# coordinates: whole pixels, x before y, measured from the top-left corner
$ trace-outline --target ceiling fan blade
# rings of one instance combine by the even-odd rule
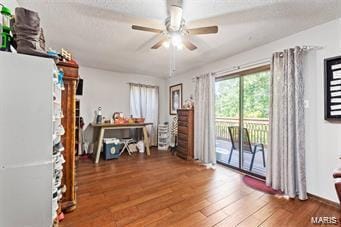
[[[217,33],[218,31],[218,26],[211,26],[207,27],[202,27],[190,29],[187,29],[188,33],[191,35],[209,34]]]
[[[151,49],[157,49],[168,39],[166,37],[162,37],[159,42],[158,42],[151,47]]]
[[[182,40],[184,46],[188,49],[192,51],[196,49],[197,49],[197,45],[196,47],[192,42],[191,43],[188,39],[184,38]]]
[[[153,28],[145,27],[136,25],[132,25],[132,29],[137,30],[149,32],[158,33],[162,33],[162,30]]]

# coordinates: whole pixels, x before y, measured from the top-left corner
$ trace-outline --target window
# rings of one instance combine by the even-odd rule
[[[159,91],[158,87],[154,86],[144,85],[140,84],[136,84],[130,83],[130,112],[133,117],[141,118],[145,118],[145,122],[150,122],[154,124],[151,126],[147,126],[148,131],[151,145],[157,145],[157,130],[159,114]]]
[[[265,176],[265,158],[268,141],[269,119],[270,87],[270,74],[269,67],[258,68],[219,78],[216,81],[216,143],[217,161],[226,165],[261,176]]]

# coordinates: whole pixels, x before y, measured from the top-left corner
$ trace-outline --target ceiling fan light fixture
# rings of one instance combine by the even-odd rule
[[[170,41],[168,40],[164,42],[163,42],[162,46],[166,48],[167,50],[170,46]]]
[[[184,46],[183,43],[181,43],[176,46],[176,47],[178,50],[182,50]]]
[[[182,49],[183,45],[181,35],[180,33],[175,32],[171,34],[171,41],[172,45],[178,49]]]
[[[182,8],[175,5],[172,5],[170,8],[170,27],[171,27],[173,31],[178,31],[180,29],[182,20]]]
[[[216,25],[203,27],[189,28],[186,27],[186,22],[183,18],[183,10],[182,8],[183,4],[183,0],[167,0],[167,13],[168,17],[164,20],[165,29],[158,29],[142,26],[136,25],[132,25],[132,29],[137,30],[148,32],[156,33],[160,34],[159,41],[154,44],[150,49],[157,49],[162,46],[166,48],[166,49],[171,48],[171,52],[176,49],[179,50],[185,48],[191,51],[196,50],[198,47],[190,41],[190,36],[194,35],[198,35],[213,34],[218,33],[218,26]]]

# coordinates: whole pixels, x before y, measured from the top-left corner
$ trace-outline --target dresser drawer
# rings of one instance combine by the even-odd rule
[[[184,121],[178,121],[178,126],[188,127],[188,122]]]
[[[179,133],[178,140],[178,141],[187,142],[188,138],[188,136],[183,134],[180,135]]]
[[[184,126],[178,126],[178,132],[184,134],[188,134],[188,128]]]
[[[177,154],[182,154],[183,156],[187,156],[187,149],[182,148],[184,147],[179,147],[179,145],[176,149]]]
[[[188,136],[187,134],[179,133],[178,134],[178,140],[187,140]]]
[[[178,156],[183,158],[189,160],[193,158],[193,127],[193,117],[194,111],[192,110],[183,109],[179,109],[177,113],[178,113],[178,135],[176,152]]]
[[[188,116],[188,111],[178,111],[178,116]]]
[[[176,154],[177,156],[183,159],[187,159],[187,154],[179,151],[177,149]]]
[[[187,141],[179,140],[178,141],[178,147],[180,147],[186,150],[187,150],[188,145]]]
[[[188,122],[188,116],[178,116],[178,121],[183,121]]]

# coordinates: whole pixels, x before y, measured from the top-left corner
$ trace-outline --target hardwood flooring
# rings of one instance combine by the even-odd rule
[[[193,162],[189,162],[172,155],[168,152],[152,150],[151,157],[146,157],[140,154],[135,154],[131,157],[124,155],[119,160],[101,161],[97,167],[89,160],[81,160],[78,165],[77,174],[78,189],[77,194],[77,208],[74,212],[66,214],[64,220],[59,226],[66,227],[82,227],[93,226],[98,227],[121,226],[231,226],[311,226],[316,226],[311,223],[311,216],[334,216],[340,219],[340,210],[311,199],[307,201],[289,200],[285,198],[266,194],[249,188],[242,183],[242,175],[224,167],[218,165],[216,170],[208,169],[203,166]]]

